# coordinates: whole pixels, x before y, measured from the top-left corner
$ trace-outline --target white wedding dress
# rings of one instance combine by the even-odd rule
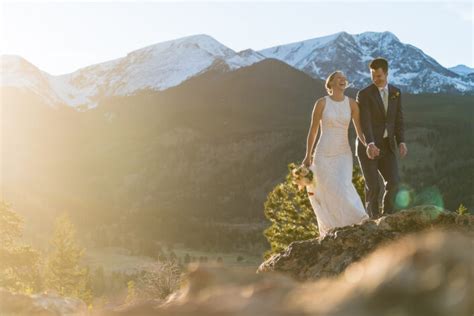
[[[308,195],[311,204],[317,218],[320,236],[324,237],[331,228],[357,224],[369,217],[365,210],[362,202],[352,182],[353,164],[353,158],[348,138],[348,130],[351,120],[351,110],[348,97],[346,95],[343,101],[337,102],[326,96],[326,102],[321,121],[321,135],[315,148],[313,162],[310,167],[315,177],[316,184],[307,187],[307,192],[313,192],[313,195]]]

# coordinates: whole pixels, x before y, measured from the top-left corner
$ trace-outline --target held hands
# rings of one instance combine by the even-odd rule
[[[408,151],[407,147],[405,143],[400,143],[399,146],[399,150],[400,156],[402,159],[407,155]]]
[[[377,156],[380,154],[380,149],[374,144],[372,143],[368,145],[366,151],[368,158],[373,160]]]

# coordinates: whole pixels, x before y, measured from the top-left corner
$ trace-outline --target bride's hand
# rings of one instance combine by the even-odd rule
[[[303,161],[302,164],[303,165],[307,166],[308,167],[311,165],[312,161],[311,162],[311,157],[306,156]]]

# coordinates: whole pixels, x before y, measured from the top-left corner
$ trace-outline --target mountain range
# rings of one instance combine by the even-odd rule
[[[136,50],[123,57],[79,69],[71,73],[57,76],[50,75],[18,55],[2,55],[0,61],[1,87],[13,87],[31,91],[38,95],[49,105],[55,107],[64,105],[83,110],[97,107],[101,101],[108,97],[132,95],[144,90],[160,91],[180,84],[186,80],[204,73],[209,70],[230,71],[249,66],[264,59],[273,58],[284,62],[316,79],[325,79],[328,74],[337,69],[343,70],[354,88],[360,88],[370,83],[368,63],[373,57],[382,56],[390,61],[390,82],[409,93],[441,93],[474,94],[474,73],[470,68],[461,65],[449,69],[442,66],[435,60],[413,45],[403,43],[391,32],[368,32],[353,35],[345,32],[340,32],[335,34],[277,46],[257,51],[250,49],[237,52],[227,47],[208,35],[200,34],[163,42]]]
[[[381,56],[389,60],[390,66],[390,74],[389,81],[403,90],[410,93],[472,93],[474,89],[474,82],[471,78],[448,69],[442,66],[435,60],[413,45],[403,43],[393,34],[389,32],[366,32],[361,34],[353,35],[343,32],[328,36],[269,48],[259,51],[266,56],[279,59],[307,73],[315,78],[324,78],[335,69],[343,70],[357,89],[370,84],[368,69],[368,63],[375,57]]]

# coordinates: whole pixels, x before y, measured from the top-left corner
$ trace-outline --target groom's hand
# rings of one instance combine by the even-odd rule
[[[399,146],[399,150],[400,156],[402,159],[407,155],[408,151],[407,147],[405,143],[400,143]]]
[[[372,142],[373,143],[369,143],[367,147],[367,156],[370,158],[368,159],[373,159],[380,154],[380,149]]]

